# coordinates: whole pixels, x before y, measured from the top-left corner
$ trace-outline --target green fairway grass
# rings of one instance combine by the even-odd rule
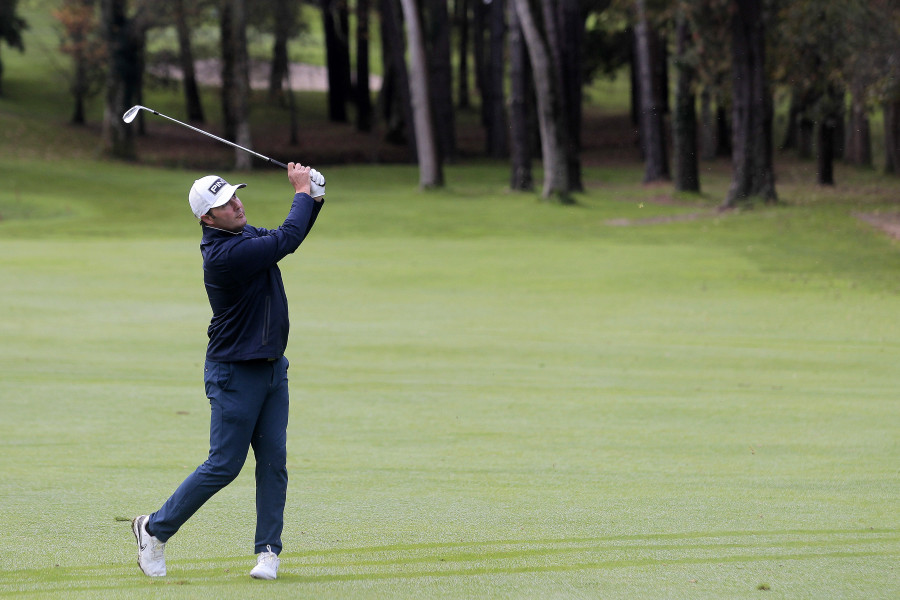
[[[198,173],[74,160],[53,167],[65,190],[47,185],[42,161],[6,159],[0,169],[0,274],[4,290],[0,298],[0,408],[0,596],[94,598],[163,597],[338,597],[845,598],[892,598],[900,591],[896,568],[900,544],[898,465],[898,247],[851,216],[854,211],[890,209],[881,177],[862,174],[848,197],[783,185],[789,205],[739,214],[716,214],[709,197],[674,204],[654,202],[661,190],[636,186],[620,171],[591,169],[577,207],[564,208],[505,191],[503,171],[489,165],[451,168],[446,191],[417,193],[414,167],[332,167],[327,204],[311,237],[282,267],[292,311],[289,491],[281,568],[275,584],[249,580],[254,522],[252,455],[239,479],[211,500],[167,546],[169,577],[154,581],[139,574],[128,518],[155,510],[207,453],[208,413],[201,374],[209,311],[202,284],[197,228],[186,206],[186,190]],[[276,170],[235,176],[249,184],[242,194],[251,223],[275,227],[285,213],[291,193],[283,175]],[[710,188],[728,184],[712,175]]]

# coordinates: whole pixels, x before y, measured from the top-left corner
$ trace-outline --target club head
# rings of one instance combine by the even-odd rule
[[[122,118],[125,123],[130,123],[134,120],[141,109],[145,109],[145,107],[139,105],[135,105],[127,111],[124,114]]]

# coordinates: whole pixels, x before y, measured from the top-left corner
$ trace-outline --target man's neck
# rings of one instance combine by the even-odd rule
[[[212,226],[205,223],[201,223],[202,227],[210,229],[212,229],[235,235],[242,233],[243,229],[236,231],[232,231]]]

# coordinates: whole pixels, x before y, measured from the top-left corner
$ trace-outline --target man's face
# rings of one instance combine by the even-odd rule
[[[203,216],[202,221],[208,225],[221,229],[234,232],[240,231],[247,223],[242,203],[235,194],[227,203],[219,207],[211,209],[209,214]]]

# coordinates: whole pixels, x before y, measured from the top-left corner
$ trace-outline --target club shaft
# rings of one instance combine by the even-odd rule
[[[154,114],[165,118],[176,123],[221,142],[240,150],[242,150],[267,161],[282,168],[287,169],[287,165],[281,162],[244,147],[225,139],[175,119],[152,109],[147,109]]]

